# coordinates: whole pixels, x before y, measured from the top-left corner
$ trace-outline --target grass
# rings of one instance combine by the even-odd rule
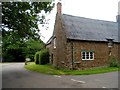
[[[33,63],[28,63],[28,65],[25,65],[25,68],[29,70],[42,73],[52,75],[85,75],[96,74],[105,73],[109,72],[116,71],[120,70],[120,68],[114,67],[108,67],[100,68],[85,70],[59,70],[54,67],[50,65],[36,65],[36,64],[32,62]]]
[[[55,68],[49,65],[37,65],[33,62],[34,63],[28,63],[28,65],[25,65],[25,68],[29,70],[38,72],[46,74],[55,75],[56,74],[57,75],[61,74],[59,75],[63,75],[64,73],[62,71],[58,70]]]

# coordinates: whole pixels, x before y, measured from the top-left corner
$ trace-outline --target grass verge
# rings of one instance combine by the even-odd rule
[[[99,68],[87,70],[59,70],[54,67],[50,65],[36,65],[36,64],[32,62],[33,63],[28,63],[28,65],[25,65],[25,68],[29,70],[42,73],[52,75],[83,75],[96,74],[105,73],[109,72],[116,71],[120,70],[120,68],[114,67],[109,67]]]

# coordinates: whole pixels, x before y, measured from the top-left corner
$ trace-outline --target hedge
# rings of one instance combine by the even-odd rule
[[[34,57],[35,59],[35,63],[38,64],[44,65],[45,64],[49,63],[49,53],[47,49],[43,49],[45,50],[42,50],[38,52],[37,51]]]
[[[36,52],[34,56],[35,64],[39,64],[39,61],[40,51],[38,52]]]

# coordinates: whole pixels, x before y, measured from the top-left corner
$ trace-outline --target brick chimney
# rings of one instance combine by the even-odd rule
[[[62,3],[61,5],[60,0],[57,4],[57,14],[59,14],[59,16],[62,12],[62,9],[61,11],[62,7]]]

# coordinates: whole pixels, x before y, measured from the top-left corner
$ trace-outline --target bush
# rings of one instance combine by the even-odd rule
[[[40,51],[38,52],[36,52],[34,57],[35,63],[35,64],[39,64],[39,63]]]
[[[115,57],[111,57],[109,60],[109,66],[112,67],[119,67],[120,65],[118,61]]]
[[[43,65],[49,63],[49,53],[47,49],[44,49],[44,50],[37,52],[36,53],[34,57],[35,61],[36,64],[40,64]]]
[[[41,51],[40,54],[39,64],[43,65],[49,63],[49,53],[47,49],[45,49]]]

